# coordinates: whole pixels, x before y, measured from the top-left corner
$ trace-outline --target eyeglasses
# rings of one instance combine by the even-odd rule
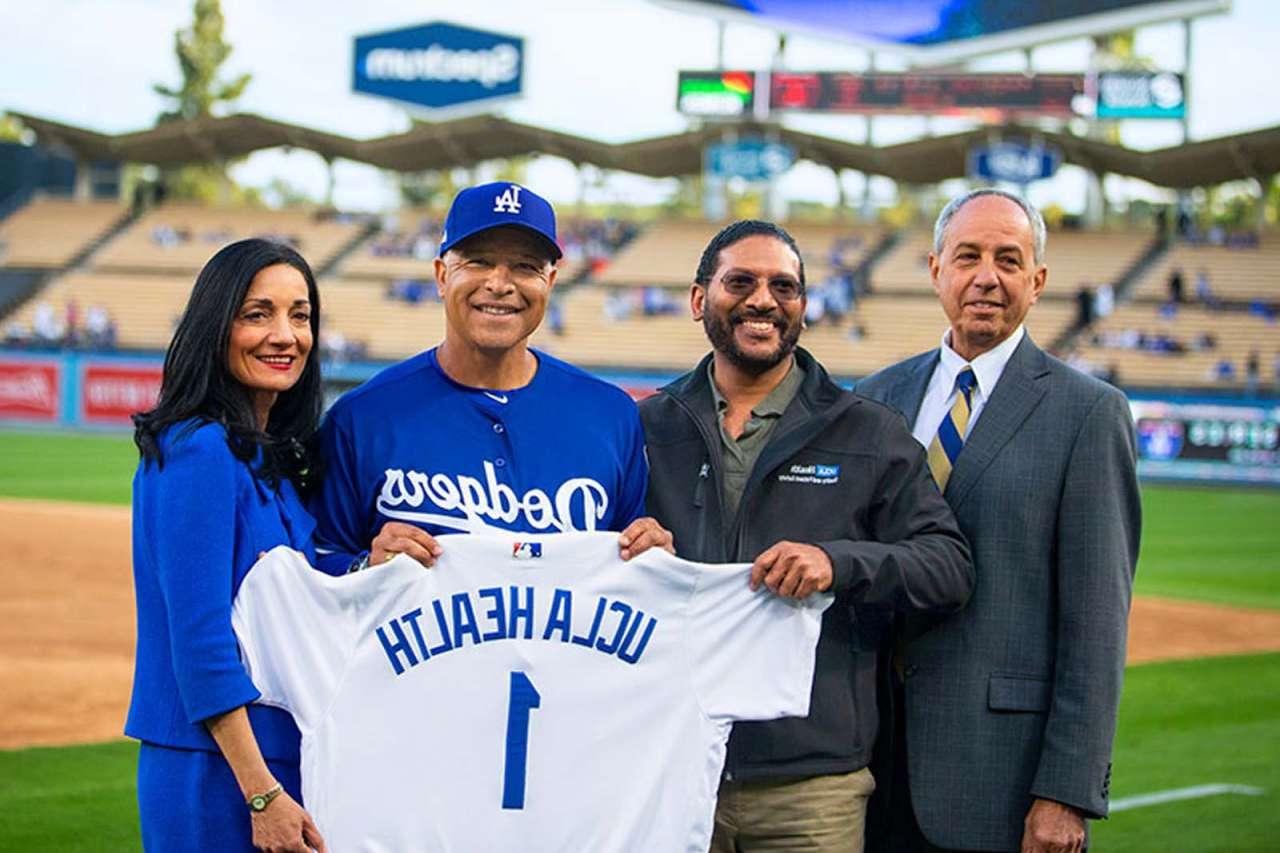
[[[731,296],[741,299],[752,295],[762,283],[766,285],[777,302],[789,302],[800,298],[805,294],[804,286],[799,280],[786,276],[780,276],[769,279],[758,278],[744,273],[731,273],[721,280],[722,286]]]

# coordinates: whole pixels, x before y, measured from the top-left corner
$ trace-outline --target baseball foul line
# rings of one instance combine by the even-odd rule
[[[1250,796],[1260,796],[1265,793],[1264,789],[1252,786],[1218,783],[1172,789],[1113,800],[1109,808],[1111,813],[1149,806],[1184,800],[1194,799],[1225,794],[1236,794]]]

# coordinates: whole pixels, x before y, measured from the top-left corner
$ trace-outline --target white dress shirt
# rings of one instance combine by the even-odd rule
[[[949,346],[950,328],[942,337],[939,360],[928,384],[913,430],[913,435],[922,446],[928,449],[944,418],[954,404],[956,392],[955,384],[957,375],[967,367],[972,368],[977,381],[971,393],[970,415],[964,439],[971,433],[1014,351],[1025,335],[1024,326],[1020,325],[1013,333],[996,347],[968,362]]]

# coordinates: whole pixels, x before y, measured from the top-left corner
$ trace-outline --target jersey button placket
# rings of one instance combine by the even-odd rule
[[[497,436],[500,445],[498,453],[503,455],[495,455],[493,461],[494,467],[500,469],[506,467],[510,453],[510,443],[507,437],[507,430],[505,425],[500,421],[495,420],[492,424],[492,432]]]

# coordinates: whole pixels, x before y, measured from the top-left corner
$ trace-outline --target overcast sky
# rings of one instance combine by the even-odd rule
[[[711,67],[715,59],[715,25],[709,20],[637,0],[481,0],[467,4],[417,0],[309,0],[223,0],[227,40],[235,47],[224,73],[252,72],[253,77],[239,110],[364,139],[406,129],[408,117],[399,105],[351,92],[352,38],[357,35],[442,19],[526,38],[525,97],[500,109],[509,118],[613,142],[679,132],[689,125],[674,109],[676,69]],[[164,102],[150,90],[153,83],[177,84],[178,72],[172,48],[174,31],[190,23],[192,4],[186,0],[0,0],[0,30],[9,35],[0,54],[0,110],[13,109],[110,133],[150,127]],[[1280,39],[1280,1],[1235,0],[1233,11],[1194,23],[1190,93],[1192,139],[1200,139],[1280,124],[1276,52]],[[236,169],[240,181],[261,186],[277,174],[319,196],[325,185],[324,165],[314,153],[272,151],[258,153]],[[868,66],[865,50],[796,36],[788,41],[787,66],[795,69],[862,70]],[[388,182],[373,168],[344,162],[337,168],[337,203],[371,209],[394,201]],[[776,44],[773,34],[750,25],[729,26],[725,63],[742,68],[768,68]],[[1166,69],[1182,69],[1183,27],[1176,23],[1149,27],[1139,32],[1137,51]],[[830,171],[802,163],[781,180],[781,191],[786,197],[835,201]],[[569,164],[545,158],[530,171],[529,183],[558,201],[576,198],[578,179]],[[670,191],[671,183],[617,176],[592,197],[651,203]],[[1033,57],[1036,70],[1082,72],[1090,51],[1084,40],[1040,48]],[[1079,209],[1084,195],[1078,171],[1066,167],[1057,179],[1033,187],[1033,199]],[[1180,141],[1178,123],[1129,121],[1122,130],[1126,144],[1147,149]],[[790,126],[862,142],[866,129],[860,117],[799,117],[787,119]],[[922,118],[877,119],[876,142],[890,142],[917,136],[926,128]],[[1005,54],[973,63],[974,70],[1022,70],[1022,56]],[[938,119],[932,124],[935,134],[962,129],[964,122]],[[850,193],[861,191],[858,176],[845,177]],[[893,56],[878,57],[880,69],[895,68]]]

